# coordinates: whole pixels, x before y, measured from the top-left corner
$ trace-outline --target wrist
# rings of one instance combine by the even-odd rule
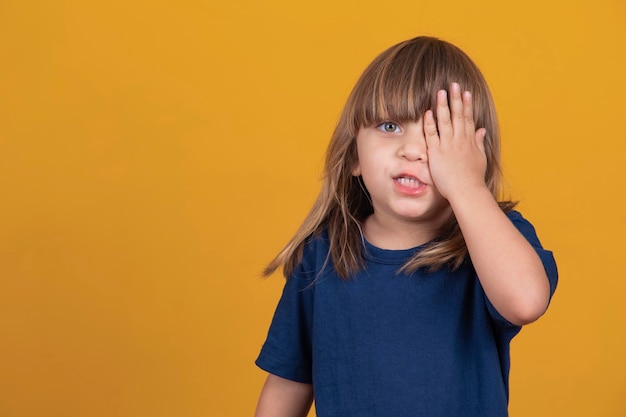
[[[458,218],[458,213],[468,209],[477,208],[486,205],[498,204],[495,198],[491,193],[486,184],[482,183],[483,184],[476,184],[472,186],[466,186],[456,192],[451,194],[447,199],[453,211]]]

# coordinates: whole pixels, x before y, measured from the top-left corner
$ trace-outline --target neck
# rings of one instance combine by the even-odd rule
[[[431,220],[426,222],[395,219],[383,219],[375,214],[370,216],[364,221],[363,228],[363,232],[367,241],[378,248],[392,250],[398,250],[414,248],[428,242],[437,236],[442,227],[448,219],[448,215],[443,216],[435,221]]]

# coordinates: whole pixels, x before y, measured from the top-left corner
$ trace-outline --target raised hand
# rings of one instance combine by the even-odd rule
[[[431,175],[436,187],[443,196],[449,200],[459,195],[467,195],[481,187],[485,187],[486,158],[484,146],[484,139],[487,131],[483,128],[476,130],[473,118],[473,110],[472,97],[469,91],[461,93],[459,84],[453,82],[450,87],[450,99],[448,103],[447,91],[443,90],[438,91],[436,101],[437,122],[435,122],[433,112],[429,109],[424,116],[424,132],[428,149],[428,158]]]

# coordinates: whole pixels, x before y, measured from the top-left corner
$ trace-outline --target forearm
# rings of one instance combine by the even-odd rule
[[[255,417],[306,417],[312,404],[313,398],[313,394],[312,385],[308,384],[300,383],[285,379],[269,373],[261,393],[256,410]]]
[[[478,187],[463,193],[458,193],[454,198],[449,200],[465,240],[473,264],[487,297],[502,316],[514,324],[522,325],[534,321],[544,313],[549,301],[549,282],[542,263],[535,250],[502,211],[489,191],[486,187]]]

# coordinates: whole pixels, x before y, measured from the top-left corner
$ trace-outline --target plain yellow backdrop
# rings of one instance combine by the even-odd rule
[[[191,416],[230,417],[252,415],[265,374],[252,364],[262,344],[283,282],[278,275],[262,281],[258,272],[292,234],[317,194],[324,150],[347,94],[365,66],[384,48],[420,33],[442,37],[462,47],[482,68],[495,96],[503,132],[503,159],[512,197],[522,200],[521,210],[536,226],[545,246],[554,251],[560,268],[561,283],[547,316],[523,330],[512,344],[511,416],[625,417],[626,413],[626,286],[621,266],[626,230],[624,203],[626,155],[626,4],[623,0],[571,1],[328,1],[105,0],[47,1],[2,0],[0,12],[0,417]]]

